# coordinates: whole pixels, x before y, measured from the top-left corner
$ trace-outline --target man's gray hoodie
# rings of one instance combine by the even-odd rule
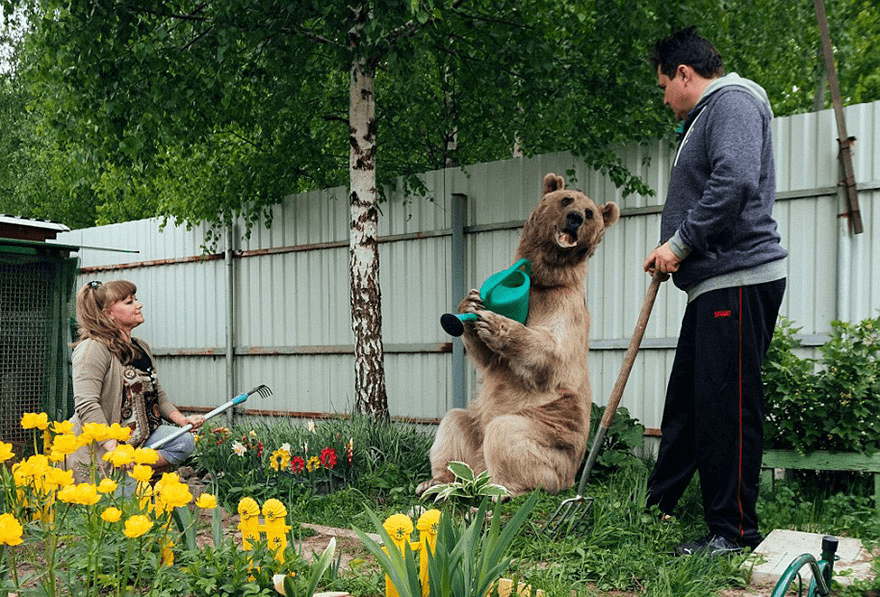
[[[684,121],[683,134],[673,166],[661,224],[661,242],[670,241],[670,247],[677,256],[684,258],[673,278],[674,284],[687,292],[689,301],[703,293],[715,289],[768,282],[784,278],[786,250],[782,248],[772,210],[775,199],[775,176],[771,132],[772,111],[765,90],[755,83],[732,73],[712,82]]]

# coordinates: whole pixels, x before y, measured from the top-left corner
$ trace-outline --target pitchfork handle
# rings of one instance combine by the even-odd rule
[[[602,418],[593,443],[590,450],[578,487],[577,495],[582,495],[588,477],[597,459],[604,438],[610,426],[617,409],[630,373],[635,361],[660,285],[663,280],[659,274],[655,273],[646,294],[636,326],[625,355],[623,363]]]

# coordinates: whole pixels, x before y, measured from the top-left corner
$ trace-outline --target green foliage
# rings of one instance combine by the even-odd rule
[[[433,486],[427,489],[422,495],[422,499],[434,496],[434,502],[450,502],[459,508],[469,508],[475,504],[489,498],[497,499],[510,496],[510,492],[505,487],[491,482],[491,477],[486,469],[476,475],[469,465],[463,462],[451,461],[447,467],[454,477],[453,481]]]
[[[880,317],[864,320],[856,324],[834,321],[829,340],[819,348],[821,358],[817,360],[800,357],[794,352],[801,347],[792,323],[783,319],[776,329],[763,369],[766,399],[765,435],[768,448],[793,449],[806,453],[817,450],[870,453],[880,452],[880,420],[876,415],[876,405],[880,397]]]
[[[432,594],[454,597],[482,597],[488,594],[491,588],[508,568],[511,561],[507,553],[515,537],[534,509],[539,494],[533,493],[501,527],[501,514],[497,504],[487,526],[488,499],[483,499],[477,511],[468,521],[455,522],[449,515],[440,515],[434,553],[427,558],[430,590]],[[375,557],[402,597],[418,597],[422,595],[418,566],[410,546],[409,537],[403,543],[403,551],[389,547],[396,545],[376,515],[369,511],[370,517],[385,546],[390,548],[386,550],[362,531],[356,528],[358,535],[370,553]]]
[[[595,469],[598,473],[604,470],[613,470],[627,466],[643,467],[644,463],[634,456],[634,451],[644,445],[644,437],[645,427],[638,420],[631,417],[626,407],[620,407],[614,414],[601,446],[601,450],[596,462]],[[592,445],[606,407],[593,403],[590,422],[591,429],[587,447]]]
[[[232,429],[207,425],[202,428],[194,455],[197,465],[210,473],[218,495],[228,505],[236,504],[241,497],[249,496],[259,499],[277,497],[289,503],[304,499],[319,499],[341,488],[360,489],[383,496],[414,492],[415,484],[429,474],[429,462],[426,456],[433,437],[410,424],[377,421],[359,414],[345,418],[333,419],[302,425],[287,421],[280,421],[272,425],[248,422],[237,425]],[[273,467],[273,454],[286,447],[289,459],[284,466]]]

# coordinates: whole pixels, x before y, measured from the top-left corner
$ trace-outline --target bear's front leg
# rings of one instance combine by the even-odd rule
[[[486,346],[484,342],[478,337],[475,326],[479,322],[479,318],[477,322],[466,322],[464,325],[464,331],[462,339],[470,359],[478,366],[487,367],[493,356],[492,350]],[[481,318],[487,313],[478,289],[471,289],[468,294],[460,303],[458,309],[458,313],[475,313]]]
[[[512,372],[516,373],[518,377],[531,383],[539,379],[548,379],[549,370],[558,364],[562,356],[558,349],[560,345],[557,337],[544,328],[531,328],[511,319],[489,311],[482,311],[478,321],[473,324],[477,338],[495,358],[503,360]]]

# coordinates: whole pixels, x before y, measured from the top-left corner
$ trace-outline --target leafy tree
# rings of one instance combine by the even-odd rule
[[[4,0],[4,9],[28,8],[30,27],[22,47],[23,71],[36,136],[28,142],[33,152],[52,164],[59,185],[88,192],[96,221],[114,221],[157,214],[194,224],[206,221],[221,227],[241,216],[252,226],[288,193],[349,184],[352,210],[352,321],[357,353],[357,405],[362,411],[385,413],[376,238],[377,203],[384,186],[403,176],[411,194],[423,191],[417,174],[430,169],[569,149],[623,188],[625,194],[652,192],[635,174],[624,169],[613,148],[666,136],[673,127],[646,57],[653,41],[677,28],[694,23],[721,48],[730,69],[764,83],[779,114],[809,109],[821,65],[812,1],[687,0],[363,0],[352,3],[335,0],[196,0],[70,0]],[[836,0],[860,17],[877,13],[863,0]],[[870,72],[855,70],[854,79],[870,81]],[[864,17],[864,31],[876,31],[874,20]]]

